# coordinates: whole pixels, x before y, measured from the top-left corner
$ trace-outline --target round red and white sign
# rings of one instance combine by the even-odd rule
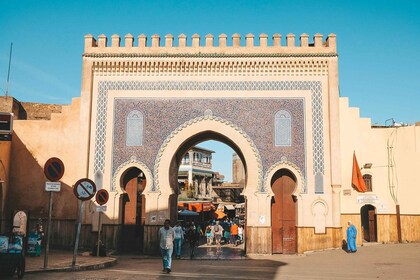
[[[78,180],[75,184],[73,190],[76,197],[77,198],[83,201],[89,200],[95,195],[96,191],[96,187],[95,183],[91,180],[87,178],[86,178]]]

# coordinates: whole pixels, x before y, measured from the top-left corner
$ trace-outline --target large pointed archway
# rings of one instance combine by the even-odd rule
[[[190,148],[198,143],[208,140],[216,140],[230,146],[238,155],[244,164],[246,177],[246,182],[243,194],[246,198],[247,202],[247,207],[253,211],[247,211],[246,223],[246,230],[251,230],[247,237],[255,236],[255,238],[247,238],[258,244],[258,238],[264,238],[260,231],[268,231],[270,226],[270,204],[267,203],[270,195],[265,187],[262,183],[262,166],[260,156],[257,148],[249,136],[241,129],[232,123],[219,117],[215,117],[210,114],[188,121],[179,127],[169,135],[162,145],[156,159],[154,171],[155,174],[153,186],[145,189],[146,199],[146,224],[157,227],[167,218],[175,220],[177,211],[176,205],[177,187],[177,177],[179,165],[183,156]],[[255,247],[258,252],[271,252],[270,248]]]

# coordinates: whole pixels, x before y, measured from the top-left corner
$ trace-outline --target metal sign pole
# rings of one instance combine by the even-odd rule
[[[44,268],[45,270],[48,266],[48,262],[49,246],[51,231],[52,231],[51,228],[52,210],[52,202],[53,194],[50,190],[49,195],[49,214],[48,219],[47,234],[46,247],[44,257]]]
[[[102,212],[99,212],[98,231],[97,245],[97,249],[96,256],[99,256],[100,245],[100,241],[101,227],[101,222]]]
[[[72,264],[72,267],[74,267],[76,263],[76,258],[79,242],[80,234],[82,219],[83,209],[84,205],[84,201],[81,201],[79,212],[79,217],[77,229],[75,244],[74,249]]]

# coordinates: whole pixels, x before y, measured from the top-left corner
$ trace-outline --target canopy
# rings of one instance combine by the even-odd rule
[[[220,211],[215,211],[214,214],[215,219],[221,219],[225,217],[226,215],[224,212]]]
[[[178,214],[182,216],[199,216],[199,213],[193,211],[187,210],[181,210]]]

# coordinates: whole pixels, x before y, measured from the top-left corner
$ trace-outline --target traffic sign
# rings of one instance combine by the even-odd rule
[[[62,178],[65,169],[63,162],[58,158],[55,157],[48,159],[44,166],[44,173],[48,180],[53,181],[51,182],[57,181]]]
[[[73,191],[76,197],[77,198],[83,201],[89,200],[95,195],[96,191],[96,187],[95,183],[91,180],[87,178],[86,178],[78,180],[75,184]]]
[[[106,212],[107,206],[105,205],[99,205],[101,206],[96,206],[96,211],[99,212]]]
[[[109,198],[108,190],[102,189],[96,193],[96,201],[99,205],[103,205],[106,204]]]
[[[60,192],[61,190],[61,182],[46,182],[45,187],[45,191],[49,191]]]

